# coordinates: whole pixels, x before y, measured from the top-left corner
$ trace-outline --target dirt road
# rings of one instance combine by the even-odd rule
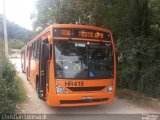
[[[100,115],[112,114],[113,115],[111,118],[116,117],[113,114],[144,114],[157,113],[159,112],[154,110],[151,108],[147,108],[149,109],[139,107],[131,103],[126,100],[124,100],[116,98],[112,104],[98,105],[94,106],[76,107],[51,107],[46,104],[47,103],[43,101],[39,99],[38,99],[36,91],[33,88],[30,83],[26,80],[26,75],[21,72],[20,63],[20,59],[11,59],[12,63],[14,63],[18,72],[18,74],[22,79],[26,92],[27,98],[24,102],[17,105],[17,113],[26,114],[84,114],[79,116],[80,117],[81,117],[85,114],[86,115],[92,114],[92,116],[93,118],[93,115],[96,120],[97,119],[95,115],[94,116],[93,114]],[[101,118],[105,118],[107,116],[105,116]],[[127,117],[130,118],[130,116]],[[66,119],[66,117],[63,118]],[[119,116],[118,119],[120,119]],[[68,119],[70,119],[69,117]]]

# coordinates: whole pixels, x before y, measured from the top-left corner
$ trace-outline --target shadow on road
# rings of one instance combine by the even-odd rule
[[[55,113],[62,114],[105,114],[105,111],[107,108],[106,104],[105,106],[103,105],[95,105],[93,106],[83,106],[69,107],[51,107],[50,105],[50,109],[54,111]]]

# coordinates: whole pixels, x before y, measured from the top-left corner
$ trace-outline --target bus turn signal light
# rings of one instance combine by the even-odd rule
[[[113,85],[111,83],[107,88],[106,90],[105,88],[105,92],[112,92],[113,90]]]

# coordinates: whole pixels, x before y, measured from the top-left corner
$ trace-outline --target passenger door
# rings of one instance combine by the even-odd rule
[[[47,68],[47,63],[49,56],[49,43],[45,41],[42,41],[40,45],[41,46],[40,49],[40,64],[39,69],[40,67],[39,71],[40,69],[39,74],[40,78],[39,81],[40,79],[39,83],[40,89],[40,93],[43,99],[45,99],[46,95],[46,83],[47,79],[46,81],[47,77],[47,72],[48,66]]]

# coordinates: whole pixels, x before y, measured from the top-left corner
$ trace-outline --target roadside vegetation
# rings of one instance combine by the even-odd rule
[[[25,47],[25,42],[17,39],[13,39],[9,41],[9,48],[14,49],[21,49],[24,45]]]
[[[1,51],[0,54],[0,113],[7,113],[14,112],[15,108],[17,103],[20,102],[25,99],[25,92],[20,79],[16,74],[16,71],[14,65],[6,58],[5,57],[2,53]]]

